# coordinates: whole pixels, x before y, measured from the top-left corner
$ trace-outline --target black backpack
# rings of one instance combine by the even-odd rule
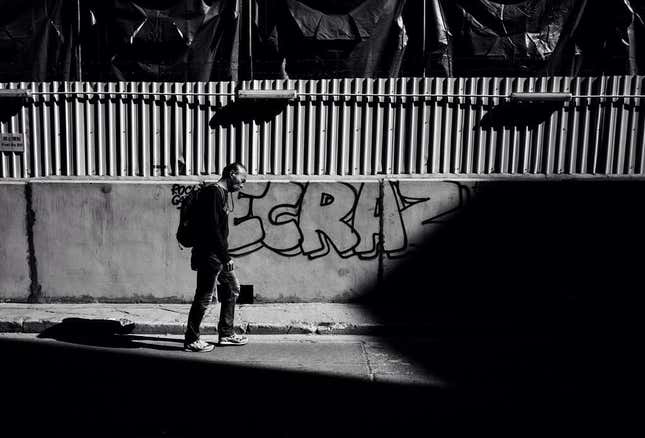
[[[198,237],[197,220],[199,196],[204,183],[194,187],[188,194],[184,196],[179,207],[180,211],[179,225],[178,226],[176,236],[177,240],[182,247],[189,248],[194,246]]]

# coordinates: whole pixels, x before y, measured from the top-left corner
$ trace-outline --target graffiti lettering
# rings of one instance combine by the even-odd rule
[[[437,206],[429,206],[430,196],[410,196],[403,194],[399,182],[390,181],[383,183],[283,183],[259,182],[246,185],[244,192],[237,193],[235,212],[231,215],[229,248],[231,255],[241,257],[265,248],[284,257],[304,256],[315,259],[328,255],[332,250],[342,258],[356,257],[367,260],[376,258],[381,253],[390,258],[401,257],[409,251],[410,245],[405,217],[415,217],[422,211],[431,213],[413,222],[415,227],[444,222],[464,205],[469,195],[468,187],[457,184],[446,184],[449,189]],[[172,190],[172,204],[179,207],[182,199],[195,189],[195,185],[173,185]],[[413,212],[415,206],[420,206],[423,210]]]
[[[355,188],[348,184],[341,183],[326,185],[310,185],[305,189],[300,209],[299,222],[300,229],[303,236],[302,253],[313,259],[327,255],[333,246],[341,257],[351,256],[353,250],[360,241],[360,237],[352,225],[354,208],[358,197]]]
[[[179,209],[183,200],[187,196],[192,192],[197,189],[198,185],[193,184],[191,185],[186,185],[174,184],[171,189],[171,194],[172,196],[171,201],[172,205]]]

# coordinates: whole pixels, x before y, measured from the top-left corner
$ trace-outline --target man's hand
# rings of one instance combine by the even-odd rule
[[[234,264],[232,260],[229,260],[224,266],[225,273],[226,272],[230,272],[234,270]]]

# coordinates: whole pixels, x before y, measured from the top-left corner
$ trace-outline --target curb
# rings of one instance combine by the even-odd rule
[[[331,335],[378,335],[409,332],[413,326],[370,324],[360,324],[336,322],[296,322],[288,324],[260,323],[246,323],[236,324],[235,328],[237,332],[256,335],[279,335],[292,334]],[[39,333],[62,322],[57,320],[28,320],[0,320],[0,333]],[[130,334],[151,334],[184,335],[186,324],[171,324],[144,322],[136,322]],[[202,334],[217,334],[217,324],[203,324],[200,330]],[[418,327],[414,330],[419,332]]]

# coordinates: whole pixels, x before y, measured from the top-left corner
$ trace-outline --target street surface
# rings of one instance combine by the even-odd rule
[[[82,333],[53,332],[52,337],[43,339],[34,334],[1,334],[2,394],[0,398],[0,436],[167,437],[200,436],[260,437],[417,436],[473,435],[516,436],[584,435],[592,431],[629,430],[637,408],[622,398],[621,375],[602,375],[601,370],[609,371],[608,362],[589,361],[593,343],[542,335],[472,334],[440,338],[325,335],[254,335],[245,347],[218,347],[207,353],[184,353],[181,336],[128,334],[95,336]]]
[[[66,346],[81,350],[110,352],[115,350],[136,357],[172,359],[188,361],[198,360],[207,363],[272,370],[294,371],[319,375],[340,376],[369,380],[407,384],[430,385],[440,386],[442,382],[426,373],[422,367],[416,366],[392,348],[382,339],[366,336],[320,335],[249,335],[249,344],[241,347],[216,347],[213,351],[205,353],[191,353],[183,351],[183,337],[176,335],[126,335],[111,337],[107,340],[82,343],[76,342],[65,342]],[[0,339],[13,340],[18,342],[52,346],[56,346],[62,342],[54,339],[39,339],[37,334],[18,334],[0,333]],[[216,344],[218,336],[204,335],[202,339]],[[414,339],[414,343],[430,345],[431,339]]]
[[[438,391],[444,384],[389,345],[390,339],[361,336],[326,335],[254,335],[244,347],[217,347],[209,353],[191,353],[183,351],[183,338],[177,335],[133,335],[87,336],[75,333],[58,333],[55,338],[39,338],[37,334],[0,333],[0,355],[3,359],[3,376],[12,376],[5,380],[1,411],[6,416],[0,424],[0,436],[13,436],[17,431],[23,436],[209,436],[227,433],[231,436],[340,436],[410,429],[412,422],[398,426],[402,408],[427,390]],[[403,342],[420,346],[433,344],[431,339],[415,338]],[[205,335],[204,340],[215,342],[217,337]]]

